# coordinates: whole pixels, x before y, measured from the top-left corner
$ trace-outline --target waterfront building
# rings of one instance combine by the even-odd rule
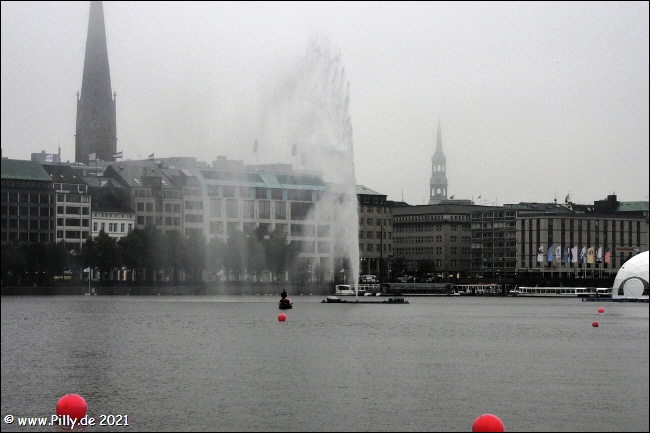
[[[135,227],[135,213],[130,204],[130,196],[129,191],[113,179],[105,177],[88,176],[84,178],[88,185],[91,198],[91,235],[94,239],[102,231],[112,238],[117,240],[129,234]]]
[[[393,255],[393,234],[392,207],[386,199],[386,195],[378,193],[362,185],[357,185],[356,190],[358,203],[359,235],[360,275],[369,274],[378,276],[381,282],[387,281],[390,277],[390,260]]]
[[[87,164],[98,159],[102,161],[114,161],[117,148],[116,121],[116,95],[112,92],[103,8],[103,1],[91,1],[90,6],[88,30],[86,45],[81,92],[77,92],[77,109],[75,143],[75,162]]]
[[[56,165],[46,164],[42,168],[50,175],[56,195],[56,243],[63,243],[67,250],[79,252],[90,235],[91,207],[91,197],[88,190],[88,184],[78,172],[66,165],[54,164]]]
[[[1,197],[0,201],[1,211],[1,242],[3,246],[11,242],[30,243],[52,243],[56,241],[56,201],[52,178],[39,162],[31,161],[17,160],[1,158]]]
[[[429,205],[440,204],[443,200],[447,199],[447,190],[448,184],[446,174],[446,158],[442,148],[441,127],[439,121],[437,132],[436,146],[434,154],[431,160],[432,164],[432,174],[430,180],[430,196]]]
[[[547,204],[542,205],[521,203],[517,205],[505,205],[507,209],[517,210],[517,276],[567,279],[584,278],[612,279],[624,263],[638,253],[648,250],[648,202],[638,202],[620,203],[613,194],[606,199],[587,206]],[[561,208],[570,210],[569,214]]]
[[[129,200],[129,208],[135,210],[135,227],[141,229],[148,225],[152,225],[164,231],[177,230],[183,233],[183,207],[182,188],[186,181],[184,173],[180,170],[165,169],[155,166],[143,166],[123,164],[111,164],[104,169],[103,177],[111,179],[128,192]]]
[[[446,204],[411,206],[401,206],[393,208],[393,262],[402,261],[404,269],[407,273],[424,279],[429,278],[462,278],[468,276],[470,271],[471,249],[472,244],[471,237],[472,213],[477,209],[485,209],[480,206],[450,203]],[[398,267],[402,264],[395,263]]]
[[[301,252],[299,256],[300,267],[314,278],[316,273],[326,279],[333,278],[333,255],[331,237],[331,210],[319,209],[315,204],[330,192],[329,187],[318,174],[294,171],[290,164],[274,164],[266,166],[246,166],[240,161],[228,160],[224,157],[218,157],[211,168],[186,168],[190,178],[196,179],[197,187],[193,187],[192,198],[185,196],[185,217],[192,215],[191,219],[201,226],[206,239],[220,238],[224,241],[236,231],[250,236],[258,228],[263,236],[268,236],[276,230],[287,236],[287,241],[297,246]],[[191,190],[187,186],[184,191]]]

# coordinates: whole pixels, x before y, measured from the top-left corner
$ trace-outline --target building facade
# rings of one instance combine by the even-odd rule
[[[376,192],[362,185],[358,185],[356,190],[358,203],[360,275],[376,275],[380,282],[388,281],[390,277],[390,261],[393,256],[393,226],[392,207],[386,200],[387,196]]]
[[[440,204],[436,205],[410,206],[393,208],[393,245],[394,261],[402,261],[405,272],[422,279],[453,278],[461,278],[469,276],[471,256],[471,213],[480,206],[457,204]],[[401,272],[402,270],[395,269],[394,271]]]
[[[51,165],[47,164],[42,166],[51,177],[56,195],[56,242],[63,243],[66,248],[71,251],[80,251],[90,235],[91,207],[91,197],[88,190],[88,185],[81,175],[70,167],[66,165]]]
[[[56,201],[52,178],[39,162],[16,160],[1,158],[1,180],[2,184],[0,204],[1,208],[1,242],[3,246],[11,242],[30,243],[52,243],[56,241]]]

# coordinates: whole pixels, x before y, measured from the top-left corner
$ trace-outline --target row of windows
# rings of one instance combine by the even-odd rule
[[[394,220],[397,222],[409,222],[432,221],[441,221],[445,220],[458,221],[470,221],[470,215],[417,215],[415,216],[394,216]]]
[[[107,223],[103,222],[99,223],[97,222],[93,222],[93,232],[103,231],[106,233],[130,233],[133,227],[133,223]],[[108,227],[108,231],[106,231],[106,227]]]
[[[477,213],[473,213],[471,217],[473,220],[482,219],[505,218],[516,218],[516,211],[507,211],[505,212],[499,211],[495,212],[489,212]]]
[[[162,190],[157,190],[153,193],[151,189],[139,188],[134,188],[133,193],[133,197],[146,198],[153,198],[176,199],[180,199],[180,192],[177,190],[164,189]]]
[[[65,191],[69,192],[82,194],[86,194],[88,189],[88,185],[80,184],[58,183],[54,183],[54,190],[58,192],[61,191]]]
[[[387,232],[377,231],[376,234],[376,239],[382,239],[382,233],[383,235],[383,239],[390,239],[392,238],[392,234],[391,232]],[[362,239],[364,238],[364,234],[365,232],[366,239],[373,239],[373,236],[375,232],[371,231],[363,232],[365,231],[359,231],[359,238]]]
[[[89,225],[90,219],[88,218],[83,219],[77,218],[57,218],[57,227],[69,226],[72,227],[89,227]]]
[[[39,242],[43,243],[54,242],[54,233],[30,232],[18,232],[2,231],[0,235],[0,239],[4,242],[10,241],[31,242]]]
[[[373,224],[377,226],[390,226],[390,220],[388,219],[378,219],[374,220],[373,218],[369,218],[363,219],[365,218],[359,218],[359,225],[364,225],[364,220],[366,223],[366,225],[373,225]]]
[[[435,255],[443,255],[442,247],[402,247],[398,248],[396,247],[394,252],[398,255]],[[450,255],[458,255],[458,247],[451,247],[449,250]],[[469,254],[469,249],[463,249],[463,254]]]
[[[90,207],[68,206],[57,206],[57,215],[62,215],[66,214],[73,215],[89,215],[90,211]]]
[[[155,212],[163,212],[163,207],[165,213],[181,213],[181,203],[164,203],[157,201],[155,203]],[[137,212],[154,212],[154,202],[136,202],[136,208]]]
[[[45,219],[41,220],[37,219],[1,219],[1,225],[2,229],[18,229],[41,230],[55,230],[54,223],[51,219]]]
[[[410,236],[404,237],[400,236],[394,238],[396,243],[433,243],[434,241],[440,243],[444,240],[442,235],[438,235],[436,236]],[[450,236],[448,241],[454,243],[458,242],[459,238],[458,236]],[[470,242],[470,236],[461,236],[461,242]]]
[[[129,219],[133,218],[134,214],[116,213],[104,213],[94,212],[93,214],[93,218],[112,218],[125,219]]]
[[[38,207],[16,206],[8,206],[4,205],[0,207],[0,215],[19,216],[44,217],[54,216],[54,207]]]
[[[144,225],[146,224],[159,226],[163,225],[163,216],[149,216],[145,216],[139,215],[141,216],[137,216],[137,225]],[[170,217],[166,216],[164,219],[164,226],[180,226],[180,217]]]
[[[4,190],[4,188],[39,189],[45,190],[46,189],[51,190],[53,186],[51,181],[41,181],[23,180],[5,179],[1,179],[1,186]]]
[[[68,230],[64,231],[60,230],[57,230],[56,234],[58,239],[64,239],[69,240],[80,239],[78,240],[84,239],[84,240],[89,238],[89,232],[87,231],[74,231]]]
[[[31,203],[48,204],[52,203],[53,194],[31,193],[22,193],[6,192],[2,192],[0,201],[4,202],[15,203]],[[5,182],[3,179],[3,187]]]
[[[392,251],[392,247],[390,244],[386,245],[378,244],[365,244],[365,252],[382,252],[382,248],[384,253],[391,253]],[[364,244],[359,244],[359,252],[362,253],[364,252]]]
[[[90,203],[90,195],[64,194],[57,194],[56,197],[57,203],[63,203],[67,202],[72,203]]]
[[[380,214],[384,213],[390,213],[390,209],[387,207],[373,207],[367,206],[366,208],[365,206],[366,213],[373,213],[376,208],[376,213]],[[361,206],[358,208],[359,213],[363,213],[364,208],[365,207]]]
[[[435,231],[443,231],[443,225],[439,224],[433,224],[403,225],[393,225],[393,231],[398,232],[420,232]],[[459,231],[460,226],[460,231],[470,231],[469,225],[464,224],[460,225],[456,224],[448,225],[450,231]]]

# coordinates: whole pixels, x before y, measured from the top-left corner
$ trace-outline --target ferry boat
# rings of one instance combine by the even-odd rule
[[[591,287],[518,287],[517,290],[516,296],[521,297],[579,297],[577,298],[596,297],[600,295],[604,297],[606,290],[599,292],[597,288]]]
[[[380,288],[380,284],[361,284],[357,285],[357,293],[355,293],[355,286],[347,284],[340,284],[335,286],[335,296],[356,296],[358,293],[358,296],[371,295],[378,293]]]
[[[482,283],[478,284],[455,284],[453,287],[455,292],[463,296],[502,296],[505,294],[504,287],[500,284],[489,284]]]

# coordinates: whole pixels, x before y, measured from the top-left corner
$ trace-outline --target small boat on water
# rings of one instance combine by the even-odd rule
[[[286,297],[284,298],[282,298],[279,302],[279,309],[284,310],[288,309],[292,309],[293,306],[292,301],[290,298]]]

